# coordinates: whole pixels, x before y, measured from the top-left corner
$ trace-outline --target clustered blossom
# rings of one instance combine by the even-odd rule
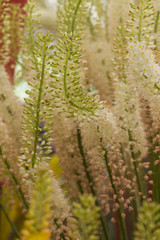
[[[62,115],[60,117],[55,114],[54,117],[55,123],[52,128],[53,128],[53,134],[54,144],[56,151],[57,154],[60,160],[60,166],[62,169],[62,177],[65,186],[70,186],[68,190],[71,198],[76,196],[81,193],[81,187],[84,192],[88,192],[89,190],[89,184],[86,178],[86,177],[82,160],[79,150],[78,146],[77,137],[77,124],[79,124],[72,119],[69,119]],[[62,142],[62,138],[63,140],[63,145]]]
[[[13,200],[14,190],[10,177],[8,173],[8,169],[5,163],[6,160],[10,162],[11,168],[10,167],[9,171],[13,172],[17,175],[18,173],[17,168],[15,162],[17,155],[17,149],[14,148],[14,142],[12,138],[10,136],[8,131],[7,126],[2,120],[0,117],[0,183],[1,187],[9,190],[5,193],[4,197],[6,206],[7,205],[10,205],[16,202],[14,201]],[[12,191],[12,195],[11,193]]]
[[[157,158],[154,163],[154,165],[156,165],[160,163],[160,155],[159,157],[160,149],[160,136],[158,133],[153,140],[153,143],[155,147],[154,151],[157,157]]]
[[[81,129],[83,138],[84,148],[90,164],[89,168],[93,177],[95,181],[95,188],[100,196],[101,202],[106,214],[110,213],[110,206],[109,202],[112,202],[113,206],[113,212],[122,206],[131,210],[131,206],[132,196],[126,198],[126,192],[130,191],[132,184],[130,180],[126,178],[126,166],[124,166],[124,160],[120,151],[120,146],[121,136],[118,137],[119,132],[116,124],[116,120],[110,108],[108,106],[102,110],[96,112],[97,117],[96,121],[89,121],[83,123]],[[109,177],[108,170],[111,169],[112,175],[112,179]],[[107,151],[108,159],[108,163],[105,155],[105,151]],[[115,187],[116,191],[115,193],[112,187],[113,183]],[[116,199],[120,199],[120,203],[117,203]],[[115,196],[115,198],[111,198],[111,196]]]
[[[127,202],[125,206],[129,205],[127,203],[131,203],[132,198],[137,190],[141,195],[140,188],[138,191],[137,181],[137,177],[133,174],[135,170],[134,167],[135,163],[137,164],[139,173],[148,167],[149,164],[141,160],[146,156],[147,152],[147,145],[146,138],[143,126],[141,122],[140,111],[136,97],[136,92],[130,87],[126,83],[121,83],[117,85],[115,93],[115,103],[114,112],[117,118],[117,123],[120,128],[120,140],[123,151],[124,151],[123,156],[123,160],[125,160],[125,169],[124,167],[125,176],[127,176],[128,182],[131,178],[133,180],[125,185],[129,186],[130,198]],[[138,154],[140,156],[135,156]]]
[[[0,184],[5,188],[10,189],[11,193],[14,190],[12,184],[11,178],[10,177],[10,173],[12,173],[19,178],[19,173],[17,167],[17,157],[19,156],[21,143],[20,144],[21,126],[22,107],[16,96],[15,96],[13,88],[10,83],[6,72],[5,71],[3,67],[0,68],[1,73],[0,80],[0,105],[1,113],[3,113],[0,117]],[[5,195],[6,199],[10,195],[11,198],[11,196],[8,191]],[[16,183],[14,187],[18,188],[19,187]],[[16,107],[15,109],[15,105],[16,103]],[[8,171],[10,172],[8,175]],[[11,203],[11,201],[7,202]]]
[[[139,87],[142,92],[143,89],[146,94],[146,90],[149,95],[157,95],[159,86],[160,71],[160,67],[158,63],[156,63],[155,55],[154,55],[152,50],[148,49],[145,42],[140,42],[134,41],[130,43],[129,43],[127,48],[128,52],[127,59],[128,57],[128,70],[130,83],[131,81],[133,86],[133,78],[134,76],[137,85],[135,86]]]
[[[49,168],[48,167],[44,162],[42,166],[42,164],[40,164],[37,170],[38,171],[37,178],[35,181],[35,185],[33,189],[32,190],[32,197],[30,203],[30,208],[25,220],[23,228],[21,232],[23,240],[36,239],[41,239],[43,236],[43,239],[48,240],[51,236],[50,222],[51,218],[51,178],[50,173],[48,173]]]
[[[127,84],[123,83],[119,83],[116,87],[117,87],[115,93],[115,105],[114,110],[117,117],[118,122],[119,126],[121,129],[122,134],[121,138],[122,138],[124,142],[128,142],[128,130],[132,131],[133,136],[132,136],[135,142],[134,145],[135,151],[140,151],[143,157],[146,153],[145,145],[146,146],[145,136],[142,124],[141,123],[140,108],[139,110],[138,96],[134,88],[133,88]]]
[[[62,233],[63,232],[68,231],[69,225],[68,227],[63,224],[65,220],[69,218],[71,215],[70,211],[70,207],[61,188],[60,184],[55,178],[52,170],[50,165],[45,162],[41,162],[37,168],[37,175],[35,178],[31,193],[30,206],[29,212],[27,214],[26,219],[22,232],[22,240],[37,239],[41,239],[49,240],[51,236],[54,236],[54,239],[58,240]]]
[[[3,121],[7,126],[10,136],[13,140],[15,147],[15,149],[18,149],[20,146],[21,127],[22,115],[22,106],[19,100],[14,93],[14,89],[10,82],[9,81],[7,74],[4,69],[3,67],[0,67],[1,76],[0,77],[0,85],[1,83],[0,92],[0,108],[3,113],[2,119]],[[16,110],[15,107],[15,103],[16,105]]]
[[[138,92],[144,97],[145,97],[147,93],[147,99],[149,100],[149,104],[151,109],[151,113],[153,120],[156,123],[152,126],[156,129],[160,128],[159,127],[159,110],[155,108],[158,101],[159,103],[160,95],[159,90],[160,68],[159,64],[156,61],[155,55],[154,55],[152,50],[148,49],[145,43],[146,42],[131,42],[128,46],[128,53],[127,57],[128,61],[128,71],[130,82],[130,83],[133,87],[134,83]]]

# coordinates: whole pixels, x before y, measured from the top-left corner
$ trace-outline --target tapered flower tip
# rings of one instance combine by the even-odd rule
[[[59,160],[58,156],[54,154],[51,160],[51,163],[54,174],[56,178],[59,178],[60,177],[62,172],[62,168],[60,166]]]

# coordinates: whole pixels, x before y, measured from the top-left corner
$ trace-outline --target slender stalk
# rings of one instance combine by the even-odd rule
[[[120,147],[121,145],[120,150],[120,151],[122,155],[122,159],[123,159],[125,166],[126,164],[126,162],[124,152],[122,143],[120,143]]]
[[[99,202],[98,202],[96,193],[93,186],[94,184],[94,182],[91,175],[90,174],[89,169],[88,171],[88,166],[86,158],[84,152],[82,142],[80,129],[77,126],[77,138],[79,150],[82,158],[83,164],[85,170],[86,176],[88,180],[90,189],[92,194],[93,194],[94,197],[96,197],[96,205],[100,206],[99,205]],[[100,218],[103,230],[104,235],[106,240],[110,240],[107,229],[106,228],[104,219],[102,213],[101,214]]]
[[[80,192],[82,195],[84,193],[82,185],[80,180],[77,180],[76,182]],[[79,173],[78,172],[74,173],[78,176],[79,176]]]
[[[108,19],[108,2],[106,5],[106,9],[104,10],[105,24],[105,33],[106,39],[109,44],[110,41],[109,31],[108,26],[109,28]]]
[[[159,177],[160,169],[160,164],[159,162],[158,167],[157,171],[158,169],[157,174],[158,182],[157,180],[158,184],[158,190],[157,188],[158,196],[158,203],[160,203],[160,181]]]
[[[118,210],[117,210],[120,226],[120,228],[122,236],[122,240],[127,240],[127,232],[125,226],[124,221],[122,217],[122,214],[121,205],[119,201],[117,191],[115,186],[114,183],[112,176],[112,172],[110,167],[109,164],[108,154],[107,149],[103,149],[105,150],[105,152],[104,156],[105,162],[109,176],[110,182],[114,193],[117,197],[115,201],[116,201],[116,202],[119,206]]]
[[[92,14],[93,0],[91,1],[91,5],[88,12],[87,22],[88,22],[90,32],[93,40],[95,41],[95,36],[93,22],[92,24],[91,18]]]
[[[150,151],[149,157],[150,156],[151,167],[152,173],[153,187],[152,189],[153,193],[153,201],[157,201],[157,193],[156,188],[157,190],[156,185],[156,174],[155,170],[156,166],[154,164],[155,160],[156,160],[154,151],[153,150],[152,148]],[[152,143],[153,145],[153,142]]]
[[[77,128],[77,137],[79,149],[80,153],[82,157],[84,167],[86,175],[87,178],[89,183],[90,189],[93,195],[96,196],[96,193],[93,187],[93,180],[88,169],[88,166],[85,156],[83,149],[80,130],[81,129]]]
[[[142,193],[142,189],[141,185],[140,178],[137,168],[138,167],[137,164],[135,154],[133,150],[133,146],[131,144],[130,147],[131,155],[133,160],[133,164],[136,176],[138,188],[140,193]],[[133,141],[132,136],[132,134],[130,130],[128,130],[129,141],[132,142]],[[141,202],[143,200],[141,195]]]
[[[3,212],[11,227],[15,233],[19,240],[20,239],[21,239],[20,235],[15,225],[9,216],[4,206],[1,201],[0,199],[0,208],[1,208]]]
[[[160,173],[159,170],[160,162],[158,165],[157,163],[155,174],[156,172],[156,185],[157,199],[158,204],[160,201],[160,186],[159,173]]]
[[[68,51],[66,57],[64,69],[64,74],[63,79],[64,87],[65,95],[68,100],[69,96],[69,95],[67,87],[67,80],[66,82],[67,72],[68,62],[70,57],[71,47],[71,40],[68,47]]]
[[[160,11],[158,10],[157,12],[156,19],[154,27],[154,32],[157,33],[158,29],[158,24]]]
[[[131,154],[131,155],[134,161],[133,162],[135,172],[137,180],[138,187],[140,192],[142,193],[142,190],[140,180],[139,174],[137,168],[137,164],[135,156],[135,152],[134,154],[132,145],[130,146]]]
[[[23,203],[25,208],[28,210],[29,207],[24,195],[24,194],[21,188],[19,181],[15,175],[14,172],[11,171],[11,167],[9,161],[6,159],[1,158],[3,159],[3,161],[5,165],[8,170],[8,174],[9,173],[11,178],[15,185],[15,189],[18,196]],[[2,154],[2,150],[0,146],[0,155],[2,158]]]
[[[19,182],[17,178],[14,173],[14,172],[11,171],[10,163],[9,163],[7,159],[2,160],[4,161],[4,165],[5,164],[12,179],[15,185],[16,191],[17,193],[18,191],[18,197],[19,195],[20,199],[23,203],[24,207],[28,210],[29,208],[28,204],[26,200],[23,192]]]
[[[136,189],[134,194],[135,196],[135,201],[133,201],[131,202],[133,209],[135,209],[138,214],[139,203],[138,202],[139,198],[138,200]],[[122,156],[123,162],[124,160],[124,165],[126,165],[126,162],[124,152],[122,143],[120,143],[121,147],[120,149]],[[132,210],[131,214],[132,218],[132,225],[134,229],[135,221],[135,214]],[[131,195],[131,193],[129,189],[128,192],[129,190],[129,195]],[[129,166],[129,170],[131,170],[130,164]],[[126,178],[128,178],[127,174],[126,173]],[[135,204],[135,208],[134,206]]]
[[[72,31],[72,35],[73,35],[75,23],[77,13],[79,9],[80,5],[82,1],[83,0],[79,0],[76,7],[73,17],[71,29]]]
[[[159,17],[160,11],[158,9],[157,13],[154,27],[154,32],[157,33],[158,31],[158,27]],[[157,44],[157,40],[155,38],[155,43],[154,41],[155,45]],[[156,46],[155,50],[157,48]]]
[[[153,188],[153,200],[157,202],[160,202],[160,190],[159,192],[160,186],[159,176],[160,168],[160,164],[154,165],[155,161],[159,159],[158,153],[157,155],[154,151],[154,150],[156,146],[157,145],[153,143],[153,139],[151,137],[150,141],[152,145],[152,148],[150,152],[151,167],[152,171]]]
[[[122,60],[121,58],[122,73],[123,80],[125,84],[127,83],[126,80],[126,62],[125,64],[126,56],[126,50],[125,45],[126,47],[125,36],[125,32],[123,26],[120,31],[121,35],[122,42],[121,47],[121,54]],[[121,17],[120,20],[121,26],[123,22]]]
[[[44,78],[45,68],[46,52],[47,48],[46,43],[47,39],[45,38],[43,53],[42,67],[41,72],[41,76],[39,90],[38,98],[37,102],[36,113],[36,123],[35,130],[34,147],[32,159],[32,168],[34,167],[36,159],[37,148],[38,140],[39,129],[40,115],[40,109],[42,96],[43,86]]]
[[[142,26],[142,22],[143,8],[144,0],[140,1],[140,12],[139,25],[138,37],[138,41],[141,42],[141,32],[142,28],[141,30]]]

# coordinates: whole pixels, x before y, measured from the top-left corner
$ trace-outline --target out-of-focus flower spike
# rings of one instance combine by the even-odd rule
[[[21,232],[22,238],[22,240],[34,240],[38,239],[49,240],[51,235],[50,221],[51,219],[51,201],[52,197],[51,190],[51,183],[52,185],[50,173],[49,175],[48,172],[47,166],[40,164],[37,170],[37,176],[33,190],[32,195],[32,199],[31,199],[29,212],[27,214],[23,229]]]

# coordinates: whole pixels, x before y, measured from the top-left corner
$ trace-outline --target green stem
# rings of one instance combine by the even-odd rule
[[[80,129],[77,126],[77,138],[79,150],[82,158],[83,164],[85,170],[86,176],[88,180],[90,189],[92,194],[93,194],[94,197],[96,197],[96,205],[100,206],[99,205],[99,202],[98,202],[96,193],[93,186],[94,183],[92,178],[88,169],[88,166],[86,158],[84,152],[82,142]],[[100,218],[103,230],[104,235],[106,240],[110,240],[107,229],[106,228],[104,219],[102,215],[102,212]]]
[[[108,2],[106,5],[106,9],[104,10],[105,24],[105,33],[106,39],[109,44],[110,41],[109,33],[109,29],[108,26],[109,28],[108,19]]]
[[[116,200],[116,202],[119,206],[118,210],[117,210],[120,226],[121,232],[123,240],[127,240],[127,234],[123,218],[122,219],[122,214],[121,205],[118,198],[118,194],[115,186],[114,183],[112,176],[112,172],[110,167],[109,164],[108,154],[107,150],[103,148],[105,151],[104,157],[105,161],[105,162],[109,176],[110,181],[114,194],[117,196],[115,202]]]
[[[20,199],[23,203],[25,208],[28,210],[29,207],[24,195],[23,191],[22,190],[19,182],[17,178],[14,173],[14,172],[11,171],[11,167],[10,164],[7,159],[4,159],[2,158],[4,162],[4,163],[7,168],[13,182],[14,182],[15,186],[16,193],[19,195],[17,196],[21,198]],[[2,157],[2,150],[0,146],[0,156]]]
[[[142,194],[142,187],[141,186],[139,174],[137,168],[138,168],[136,159],[135,154],[133,150],[133,145],[130,145],[130,149],[132,158],[133,160],[133,164],[136,176],[138,188],[140,193]],[[129,141],[132,142],[133,141],[132,136],[132,134],[130,130],[128,130]],[[140,197],[142,202],[143,199],[142,196]]]
[[[158,9],[157,13],[154,27],[154,32],[157,33],[158,31],[158,27],[159,17],[160,11]],[[156,38],[154,43],[156,46],[157,43],[157,41]],[[156,49],[158,47],[154,48]]]
[[[83,164],[85,171],[86,176],[88,180],[90,189],[92,194],[94,195],[92,196],[96,196],[96,193],[93,187],[93,180],[88,169],[88,166],[85,156],[83,149],[81,135],[80,129],[78,127],[77,130],[77,137],[79,150],[83,161]]]
[[[13,181],[14,182],[16,187],[16,191],[20,194],[17,195],[21,198],[20,199],[23,203],[25,208],[28,210],[29,208],[28,204],[25,198],[24,194],[22,190],[19,182],[17,178],[14,173],[14,172],[11,171],[10,163],[9,163],[7,159],[3,159],[4,162]]]
[[[160,200],[160,181],[159,177],[160,169],[160,163],[159,163],[154,167],[156,167],[155,170],[156,168],[155,174],[156,172],[156,184],[157,186],[156,187],[157,197],[157,201],[159,204]]]
[[[154,32],[157,33],[158,29],[158,24],[160,11],[158,10],[157,12],[155,24],[154,28]]]
[[[39,90],[38,98],[37,102],[36,113],[36,123],[35,130],[34,147],[32,159],[32,168],[34,167],[36,159],[37,148],[38,140],[39,129],[40,115],[40,109],[42,96],[43,86],[44,79],[45,67],[46,53],[47,47],[46,43],[47,39],[45,38],[43,54],[42,66],[41,75]]]
[[[160,159],[159,158],[159,155],[154,152],[154,148],[158,145],[153,143],[153,139],[151,138],[150,137],[150,142],[152,145],[152,149],[150,150],[150,154],[151,168],[152,172],[153,188],[153,200],[157,202],[160,202],[160,190],[159,192],[160,186],[159,176],[160,168],[160,163],[159,163],[156,165],[154,164],[156,160]]]
[[[142,23],[143,9],[144,0],[143,0],[139,3],[141,4],[140,7],[140,12],[139,25],[138,39],[139,42],[141,42],[141,33]]]
[[[160,164],[159,162],[157,168],[158,172],[157,170],[158,183],[158,190],[157,188],[158,194],[158,203],[160,203],[160,181],[159,177],[160,169]]]
[[[138,187],[140,192],[142,193],[141,184],[140,183],[140,179],[137,169],[137,164],[135,156],[135,153],[133,151],[132,145],[131,147],[130,145],[131,155],[134,161],[133,162],[135,172],[137,180]]]
[[[13,230],[18,238],[19,239],[21,239],[20,235],[16,227],[13,222],[10,218],[4,206],[1,201],[0,199],[0,208],[2,209],[5,216]]]
[[[75,23],[77,13],[79,9],[80,5],[82,1],[83,0],[79,0],[78,2],[73,16],[71,28],[72,32],[72,36],[73,35]]]
[[[122,71],[122,75],[124,83],[126,83],[126,75],[125,71],[126,73],[125,69],[126,71],[125,65],[126,67],[126,51],[125,44],[126,46],[125,38],[125,34],[123,26],[122,26],[120,30],[119,29],[121,36],[122,43],[121,46],[121,57],[122,57],[121,61]],[[122,18],[120,18],[120,21],[122,25]]]
[[[150,155],[149,153],[151,165],[152,174],[153,186],[153,190],[152,188],[153,192],[153,201],[157,201],[157,197],[156,186],[156,178],[155,167],[154,163],[156,159],[155,158],[155,154],[153,150],[153,147],[150,151]],[[153,142],[152,143],[153,145]]]
[[[120,147],[121,145],[120,149],[121,155],[122,153],[122,159],[123,159],[125,166],[126,164],[126,162],[124,152],[122,143],[120,141]]]
[[[131,205],[134,210],[135,208],[135,211],[131,211],[131,219],[132,231],[134,231],[135,227],[135,217],[136,213],[138,216],[139,208],[139,200],[136,188],[135,190],[134,194],[135,198],[135,201],[134,198],[131,202]],[[122,156],[123,162],[124,160],[124,165],[126,165],[126,162],[124,152],[122,143],[120,143],[121,147],[120,149]],[[129,196],[132,196],[132,194],[130,190],[128,190]],[[128,166],[130,171],[132,172],[130,163]],[[128,178],[128,177],[126,173],[126,178]]]
[[[87,21],[89,26],[90,33],[92,37],[92,41],[93,39],[95,42],[95,38],[94,27],[91,20],[92,10],[93,4],[93,0],[91,1],[91,5],[88,13]]]
[[[80,192],[82,195],[84,193],[82,185],[80,180],[79,178],[76,182]],[[80,173],[76,172],[76,176],[79,176],[79,174]]]
[[[126,63],[126,56],[125,55],[126,53],[124,45],[125,47],[124,36],[123,34],[122,38],[123,36],[122,41],[123,41],[122,52],[122,70],[123,76],[122,74],[124,83],[126,83],[126,67],[125,69]]]
[[[67,80],[66,82],[67,73],[68,61],[70,57],[71,47],[71,40],[68,47],[68,52],[67,52],[65,64],[64,69],[64,74],[63,79],[64,87],[65,95],[68,100],[69,96],[69,95],[67,87]]]

